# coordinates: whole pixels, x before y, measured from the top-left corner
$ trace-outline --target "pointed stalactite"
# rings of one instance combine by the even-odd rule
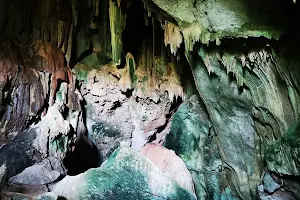
[[[112,54],[112,58],[114,62],[120,64],[121,60],[122,46],[123,48],[122,41],[122,33],[125,27],[126,23],[126,15],[122,10],[120,6],[119,8],[117,4],[111,0],[109,2],[109,14],[110,22],[111,38]]]
[[[172,54],[175,55],[178,49],[183,41],[183,40],[179,27],[175,25],[172,23],[166,21],[165,25],[164,40],[165,46],[170,45],[170,49]]]
[[[69,32],[69,36],[67,44],[67,50],[65,54],[66,62],[67,60],[67,65],[70,66],[69,64],[70,64],[71,57],[72,51],[73,35],[73,24],[72,24]]]
[[[192,24],[188,26],[181,30],[183,34],[184,38],[184,42],[186,51],[192,51],[195,43],[201,40],[202,42],[201,37],[203,36],[203,32],[202,27],[198,24]],[[202,41],[206,41],[206,38],[205,40]]]

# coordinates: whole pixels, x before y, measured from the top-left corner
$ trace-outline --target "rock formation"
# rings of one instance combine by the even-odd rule
[[[252,1],[240,0],[92,0],[85,1],[72,0],[0,0],[0,199],[215,199],[300,199],[300,137],[299,133],[300,95],[300,42],[297,27],[300,17],[300,8],[297,1],[271,0]]]

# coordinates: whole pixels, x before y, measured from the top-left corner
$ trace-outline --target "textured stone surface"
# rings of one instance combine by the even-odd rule
[[[62,176],[66,175],[66,171],[64,170],[62,162],[56,158],[52,157],[51,157],[41,162],[43,163],[36,164],[27,168],[24,170],[19,174],[10,178],[9,181],[10,184],[16,184],[35,185],[40,185],[52,183]]]
[[[197,199],[193,194],[182,188],[173,180],[169,177],[165,175],[152,163],[139,153],[129,148],[120,148],[114,152],[108,160],[99,168],[91,169],[84,173],[73,177],[68,176],[54,186],[52,192],[60,196],[66,197],[68,199],[146,199],[155,199],[159,198],[168,199]]]
[[[85,137],[84,133],[79,133],[80,129],[77,129],[79,121],[75,123],[76,127],[71,127],[70,121],[64,119],[63,113],[66,106],[64,102],[64,98],[57,98],[55,104],[49,108],[47,114],[42,118],[40,122],[30,127],[0,149],[1,159],[0,157],[1,171],[1,186],[11,177],[19,173],[23,170],[36,162],[39,162],[48,157],[54,157],[60,161],[62,161],[66,156],[67,152],[71,150],[71,146],[73,135],[74,134],[78,133],[78,135],[83,134],[82,137]],[[58,163],[51,160],[52,168],[56,166],[60,168]],[[62,86],[59,92],[63,92]],[[61,168],[59,174],[63,173]],[[70,130],[76,130],[77,132],[73,132]],[[24,144],[21,147],[20,144]]]
[[[126,68],[119,69],[114,65],[109,65],[99,66],[89,71],[82,65],[75,66],[74,71],[78,76],[82,83],[81,92],[86,102],[87,120],[87,126],[89,134],[91,138],[99,149],[105,160],[118,146],[131,146],[138,150],[149,141],[151,136],[158,133],[167,132],[169,127],[165,126],[168,122],[167,115],[173,114],[170,109],[173,100],[183,95],[182,87],[176,79],[176,74],[169,76],[165,76],[166,80],[161,83],[162,79],[155,77],[151,77],[148,72],[140,69],[130,76],[128,72],[129,68],[129,60]],[[132,55],[128,54],[127,58],[132,60]],[[156,84],[152,87],[152,81]],[[125,75],[126,79],[122,79]],[[168,88],[168,84],[172,86]]]
[[[182,159],[177,156],[172,150],[169,150],[159,145],[153,144],[152,145],[151,143],[146,145],[140,150],[141,154],[147,158],[153,163],[165,174],[173,179],[183,188],[193,193],[195,192],[194,190],[194,186],[191,175],[190,174],[185,165],[185,164]]]
[[[172,123],[170,132],[167,136],[165,146],[170,149],[174,150],[185,162],[193,178],[196,192],[198,199],[221,199],[222,190],[228,183],[226,180],[226,170],[224,170],[224,165],[221,159],[217,146],[214,141],[213,136],[214,136],[209,118],[206,110],[198,95],[193,95],[183,103],[175,114],[172,119]]]
[[[251,1],[251,2],[243,0],[221,0],[217,1],[211,0],[187,0],[179,1],[173,0],[169,1],[165,0],[152,0],[156,5],[173,17],[178,23],[183,34],[185,43],[188,49],[192,50],[192,47],[195,42],[200,41],[205,44],[215,40],[218,44],[222,38],[227,37],[258,37],[263,36],[269,38],[274,38],[278,39],[281,33],[283,33],[287,27],[282,23],[283,19],[292,20],[287,13],[284,15],[285,9],[291,8],[292,2],[285,4],[281,2],[263,1]],[[278,11],[282,11],[282,13],[278,15]],[[158,9],[152,9],[154,12]],[[265,12],[266,9],[270,12]]]
[[[270,172],[269,174],[268,172],[268,177],[264,176],[264,184],[258,186],[258,195],[259,199],[263,200],[272,199],[289,199],[293,200],[295,199],[299,199],[299,188],[300,184],[298,179],[290,176],[281,176],[273,174]],[[275,189],[278,188],[280,189]]]
[[[52,193],[45,193],[41,195],[26,195],[19,193],[6,193],[1,196],[1,198],[4,200],[56,200],[60,198],[56,195]]]
[[[286,133],[278,140],[273,143],[270,144],[266,149],[266,159],[269,170],[279,174],[290,175],[294,175],[299,176],[299,172],[300,164],[299,159],[300,151],[299,126],[299,122],[296,122],[296,123],[292,125]]]
[[[270,174],[266,173],[264,176],[263,180],[264,184],[264,189],[267,190],[268,193],[273,193],[278,189],[280,188],[280,185],[275,182]]]
[[[284,156],[290,149],[280,145],[292,145],[298,143],[294,138],[295,143],[288,143],[286,138],[293,138],[296,131],[287,131],[289,126],[297,119],[298,102],[292,99],[297,98],[298,93],[290,90],[288,83],[298,84],[298,78],[296,74],[293,78],[287,76],[283,79],[288,85],[282,84],[280,73],[288,73],[284,70],[291,67],[291,63],[295,62],[294,58],[287,64],[283,57],[278,56],[275,49],[266,48],[259,45],[255,50],[250,48],[248,54],[230,53],[226,51],[227,44],[223,46],[223,49],[216,47],[205,47],[198,45],[198,58],[194,54],[192,60],[190,56],[193,74],[199,94],[207,110],[209,120],[213,127],[211,130],[214,137],[214,143],[217,145],[222,165],[229,169],[228,174],[230,178],[229,183],[233,192],[240,198],[245,199],[250,199],[256,197],[256,184],[261,181],[262,167],[265,161],[269,162],[268,166],[272,171],[277,172],[281,170],[291,174],[297,174],[297,162],[297,147],[293,146],[295,156]],[[282,159],[290,161],[284,161],[291,164],[280,164]],[[217,178],[218,181],[224,180],[224,178]]]
[[[32,185],[15,184],[9,184],[5,186],[1,192],[2,194],[9,193],[21,193],[27,195],[37,195],[45,193],[47,193],[49,190],[47,185]]]
[[[41,73],[37,70],[33,68],[26,69],[23,64],[23,60],[18,56],[19,54],[17,47],[11,42],[5,42],[1,41],[0,62],[1,73],[0,84],[1,93],[0,98],[0,119],[1,117],[0,125],[1,129],[0,140],[1,145],[5,143],[8,137],[14,138],[10,136],[13,132],[18,133],[24,130],[30,118],[38,114],[42,108],[48,92],[49,73]]]

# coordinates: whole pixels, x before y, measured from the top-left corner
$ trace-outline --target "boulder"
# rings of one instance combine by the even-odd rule
[[[65,120],[62,114],[61,106],[56,103],[51,107],[50,106],[47,113],[40,122],[26,130],[20,134],[13,140],[8,143],[0,149],[0,186],[7,180],[11,177],[16,175],[26,168],[50,156],[56,157],[60,160],[64,159],[68,150],[68,144],[70,137],[70,133],[71,129],[70,124],[67,120]]]
[[[24,170],[19,174],[10,178],[9,181],[10,184],[24,184],[29,185],[33,184],[34,185],[43,184],[47,184],[51,183],[55,181],[62,176],[66,174],[66,172],[64,169],[62,162],[56,158],[52,157],[46,159],[42,162],[29,167]]]
[[[158,199],[187,200],[195,200],[196,198],[194,194],[178,185],[176,181],[172,179],[168,176],[161,172],[159,168],[138,152],[130,148],[123,147],[115,150],[107,161],[102,164],[100,168],[91,169],[82,174],[75,176],[67,176],[61,181],[54,185],[51,191],[57,195],[71,200],[74,199],[92,199],[105,200],[110,199],[143,200]]]
[[[166,175],[172,178],[183,188],[191,192],[191,193],[195,193],[193,182],[191,175],[186,166],[183,160],[175,154],[175,152],[164,147],[159,145],[153,144],[147,144],[140,150],[141,154],[147,158],[153,163]]]
[[[267,190],[268,193],[273,193],[278,189],[280,188],[280,185],[273,180],[272,176],[268,173],[267,172],[264,176],[263,180],[264,184],[264,189]]]

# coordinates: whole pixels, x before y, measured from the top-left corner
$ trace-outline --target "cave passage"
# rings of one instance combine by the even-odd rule
[[[64,160],[64,164],[67,170],[68,174],[72,176],[80,174],[86,171],[91,168],[95,168],[99,167],[102,162],[101,157],[101,153],[100,155],[99,150],[90,140],[89,142],[85,140],[80,140],[75,142],[74,151],[66,153],[66,157]]]

